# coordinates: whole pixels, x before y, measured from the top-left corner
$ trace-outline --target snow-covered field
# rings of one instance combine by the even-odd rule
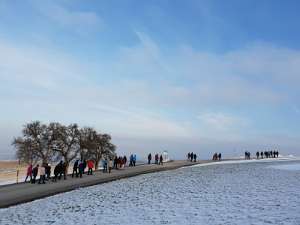
[[[287,224],[300,225],[300,161],[267,161],[261,164],[251,160],[251,163],[229,162],[206,166],[199,166],[158,173],[149,174],[77,190],[28,203],[0,210],[0,225],[21,224],[61,224],[65,225],[82,224],[120,224],[124,225],[135,224],[202,224],[209,225],[226,224],[231,225],[238,224],[242,225],[253,224],[257,225],[264,224]]]

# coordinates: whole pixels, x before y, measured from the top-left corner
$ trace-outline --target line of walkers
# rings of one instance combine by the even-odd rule
[[[103,173],[107,172],[110,173],[111,173],[111,170],[114,169],[118,170],[119,169],[124,169],[126,165],[127,161],[127,157],[125,156],[123,157],[119,156],[115,156],[114,161],[111,157],[109,158],[105,157],[103,160]]]
[[[94,161],[92,160],[87,160],[89,161],[83,160],[81,160],[77,159],[73,165],[72,178],[75,176],[75,177],[79,177],[82,178],[82,176],[85,172],[86,166],[88,169],[87,175],[93,175]],[[59,174],[63,173],[66,169],[67,168],[63,168],[59,167]],[[55,182],[57,177],[57,172],[56,174],[54,170],[54,176]],[[64,173],[64,178],[65,180],[66,178],[66,173]],[[62,161],[61,162],[62,164]],[[59,178],[60,180],[60,177]]]
[[[256,153],[256,157],[257,159],[262,158],[278,158],[279,156],[279,151],[275,150],[273,151],[260,151],[262,152],[257,151]]]
[[[37,183],[36,182],[38,175],[40,176],[39,179],[38,184],[45,184],[45,181],[50,181],[57,182],[57,180],[62,180],[62,176],[66,180],[68,171],[67,170],[67,164],[61,161],[55,166],[54,171],[53,170],[54,175],[51,180],[51,165],[44,163],[40,166],[38,163],[34,168],[32,164],[28,165],[25,181],[25,183],[29,177],[31,184]],[[88,168],[87,175],[93,175],[93,170],[95,165],[93,160],[81,160],[77,159],[73,164],[72,177],[78,177],[82,178],[83,174],[85,174],[86,168]],[[111,172],[111,169],[119,169],[124,168],[127,162],[127,156],[119,157],[115,156],[114,160],[105,158],[103,160],[103,172]],[[130,162],[129,166],[136,166],[136,155],[130,155]]]
[[[45,184],[45,181],[50,179],[51,173],[51,165],[49,164],[44,163],[40,166],[38,163],[34,168],[32,164],[31,164],[28,166],[26,175],[25,182],[26,182],[29,177],[31,183],[33,184],[36,183],[38,174],[40,176],[39,179],[38,184],[42,184],[41,183]]]
[[[155,154],[154,159],[154,163],[158,165],[163,165],[163,156],[158,154]],[[151,164],[152,159],[152,155],[150,152],[148,155],[148,164]]]
[[[190,151],[187,155],[187,160],[192,162],[196,162],[197,160],[197,155],[195,153],[191,152],[190,154]]]

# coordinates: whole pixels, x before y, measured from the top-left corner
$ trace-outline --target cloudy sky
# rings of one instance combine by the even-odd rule
[[[101,132],[111,133],[120,153],[135,152],[141,156],[150,151],[168,150],[173,157],[182,157],[189,151],[195,151],[203,158],[208,158],[214,152],[223,152],[225,156],[239,155],[245,150],[278,148],[286,154],[299,154],[300,138],[300,32],[298,28],[300,5],[298,1],[256,0],[243,1],[191,0],[153,0],[141,1],[135,0],[86,1],[72,0],[48,1],[30,0],[26,1],[10,0],[0,0],[0,158],[9,158],[15,154],[10,144],[13,137],[20,135],[23,124],[37,119],[43,122],[58,121],[66,124],[75,122],[82,126],[92,126]]]

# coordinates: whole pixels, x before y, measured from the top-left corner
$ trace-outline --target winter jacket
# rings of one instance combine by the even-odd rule
[[[45,168],[46,167],[42,166],[40,167],[39,168],[39,175],[41,176],[45,175]]]
[[[33,171],[32,166],[33,165],[29,165],[27,169],[27,176],[31,176],[32,174],[32,169]]]
[[[92,160],[89,160],[87,164],[88,164],[88,168],[91,169],[94,167],[94,164]]]
[[[37,176],[38,172],[38,167],[34,167],[32,171],[32,174],[35,178]]]

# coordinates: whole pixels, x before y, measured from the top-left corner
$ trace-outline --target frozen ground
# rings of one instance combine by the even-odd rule
[[[124,225],[135,224],[210,224],[215,225],[222,224],[239,225],[253,224],[257,225],[264,224],[287,224],[300,225],[300,219],[300,165],[300,161],[282,161],[259,163],[253,161],[249,163],[227,163],[178,169],[178,170],[150,174],[77,190],[9,208],[0,210],[0,225],[21,224],[61,224],[65,225],[82,224],[120,224]]]

